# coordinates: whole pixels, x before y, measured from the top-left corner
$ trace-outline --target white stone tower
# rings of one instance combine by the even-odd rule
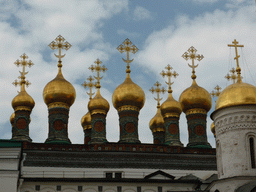
[[[234,40],[233,44],[228,46],[235,47],[236,53],[235,59],[237,63],[236,73],[237,71],[236,79],[238,80],[223,90],[223,91],[218,98],[215,105],[215,111],[211,114],[211,118],[214,119],[216,139],[216,152],[218,175],[219,180],[213,183],[209,191],[226,191],[224,192],[233,191],[249,191],[247,192],[255,191],[256,187],[256,143],[256,87],[252,85],[242,82],[241,77],[241,69],[238,60],[239,56],[237,53],[237,47],[243,47],[243,45],[238,45],[238,41]]]

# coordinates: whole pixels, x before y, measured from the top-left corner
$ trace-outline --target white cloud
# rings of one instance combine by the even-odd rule
[[[134,32],[129,32],[123,29],[119,29],[118,31],[117,29],[117,34],[121,36],[129,37],[129,38],[133,37],[137,37],[140,35],[138,33]]]
[[[177,101],[180,94],[192,83],[191,76],[191,68],[186,64],[192,61],[185,61],[181,56],[192,45],[197,49],[199,54],[203,54],[205,58],[201,61],[196,69],[197,81],[198,85],[204,87],[210,92],[211,92],[218,83],[223,89],[226,87],[227,83],[224,77],[228,71],[228,63],[230,58],[233,63],[234,53],[234,49],[231,50],[232,56],[230,57],[230,48],[228,48],[227,44],[231,44],[234,39],[238,39],[239,43],[246,45],[243,51],[251,72],[256,71],[256,67],[254,65],[255,55],[253,49],[255,52],[256,48],[254,39],[256,27],[255,21],[256,17],[253,7],[247,6],[243,6],[234,11],[230,10],[226,12],[217,10],[212,13],[208,13],[190,20],[187,16],[177,17],[175,25],[171,25],[159,31],[156,31],[149,36],[144,47],[137,55],[135,60],[147,68],[151,68],[152,72],[157,74],[162,83],[162,78],[159,74],[168,63],[180,74],[174,81],[173,88],[174,94],[179,94],[175,97]],[[187,131],[182,128],[181,135],[187,135]],[[211,120],[208,117],[208,129],[210,129]],[[180,123],[186,127],[185,118]],[[254,83],[248,78],[245,80],[249,83]],[[244,75],[248,77],[248,74],[244,74],[245,68],[242,69]],[[211,135],[211,144],[214,146],[213,140]],[[208,137],[210,134],[208,130]]]
[[[31,115],[30,135],[34,142],[43,142],[47,139],[48,131],[48,111],[42,96],[43,89],[47,83],[53,79],[57,73],[57,58],[52,54],[57,52],[49,49],[48,44],[55,39],[57,35],[61,34],[69,42],[73,45],[70,50],[62,52],[67,55],[63,58],[63,74],[65,78],[73,84],[76,89],[77,95],[76,101],[70,110],[69,127],[69,134],[70,138],[73,143],[83,143],[83,132],[80,123],[81,118],[87,111],[88,96],[80,85],[74,83],[79,79],[86,79],[89,75],[88,67],[99,57],[104,62],[108,60],[114,48],[108,43],[104,42],[102,35],[99,29],[103,26],[103,21],[109,19],[123,10],[127,9],[128,1],[66,1],[64,4],[63,1],[36,1],[28,0],[21,3],[17,1],[9,1],[5,3],[1,3],[0,13],[6,17],[1,17],[0,26],[0,40],[2,44],[0,51],[3,56],[1,59],[1,69],[0,74],[1,78],[0,85],[1,89],[0,112],[1,116],[0,123],[1,130],[8,131],[8,133],[3,133],[3,138],[10,138],[11,128],[9,121],[10,116],[13,112],[11,105],[12,99],[16,96],[19,89],[10,84],[19,76],[19,69],[13,63],[25,52],[35,65],[28,69],[27,79],[32,83],[30,87],[25,90],[32,96],[36,103]],[[80,50],[80,47],[85,47],[93,42],[93,49],[84,49]],[[53,60],[50,62],[46,62],[42,57],[48,57]],[[12,25],[9,20],[14,21],[18,21],[18,25]],[[109,103],[112,97],[108,97]],[[9,124],[9,128],[5,126]]]
[[[137,21],[145,20],[149,20],[154,18],[153,17],[151,13],[145,8],[140,6],[136,6],[135,10],[134,11],[133,19]]]
[[[193,0],[194,2],[199,3],[215,3],[219,1],[220,0]]]

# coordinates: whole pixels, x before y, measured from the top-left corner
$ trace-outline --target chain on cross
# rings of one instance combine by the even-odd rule
[[[129,63],[130,64],[134,59],[130,60],[129,58],[129,54],[131,51],[134,55],[139,49],[134,45],[133,45],[131,41],[127,38],[122,44],[117,47],[117,50],[121,53],[126,52],[127,54],[127,59],[124,59],[122,58],[125,63],[127,63],[127,66],[126,73],[130,73],[131,72],[130,67]]]
[[[163,70],[160,74],[163,77],[167,76],[168,78],[168,82],[164,82],[168,85],[168,93],[172,93],[171,84],[172,86],[173,82],[171,82],[171,77],[172,77],[176,78],[179,74],[175,71],[172,72],[171,70],[173,69],[169,64],[165,67],[166,71]]]
[[[25,84],[27,87],[31,84],[30,82],[25,80],[25,75],[29,73],[25,71],[25,69],[27,66],[30,67],[34,65],[31,60],[27,61],[26,59],[28,59],[28,57],[25,53],[19,57],[23,60],[18,60],[18,59],[13,63],[16,65],[18,66],[16,67],[22,66],[22,71],[19,71],[21,75],[21,76],[17,77],[22,80],[19,80],[21,81],[15,80],[13,83],[13,84],[15,87],[19,85],[21,86],[21,91],[24,91],[25,89]]]
[[[100,79],[104,78],[102,77],[100,77],[100,72],[101,72],[105,73],[103,72],[107,71],[107,69],[104,65],[102,66],[99,65],[103,63],[98,59],[94,62],[96,65],[91,65],[91,67],[89,67],[89,71],[90,69],[93,73],[95,71],[97,72],[97,76],[95,78],[95,76],[93,77],[97,80],[96,87],[96,88],[100,88],[101,87],[100,84]]]
[[[214,91],[211,92],[211,96],[214,97],[218,97],[219,96],[221,92],[220,91],[222,88],[221,87],[217,85],[214,89],[217,91],[212,90]]]
[[[60,69],[62,66],[61,61],[62,63],[61,58],[62,58],[67,54],[61,55],[61,49],[65,49],[66,51],[72,46],[69,42],[65,41],[65,39],[60,35],[54,40],[56,41],[52,41],[49,45],[49,46],[52,50],[59,49],[59,55],[54,54],[58,59],[59,57],[59,61],[58,66]]]
[[[93,95],[96,94],[92,92],[92,88],[95,87],[96,87],[96,83],[93,82],[94,78],[93,80],[92,76],[89,76],[89,78],[87,78],[88,82],[84,81],[85,82],[81,85],[85,88],[89,87],[87,88],[89,88],[89,92],[85,92],[89,95],[89,99],[91,100]]]
[[[154,85],[156,86],[155,90],[153,86],[149,91],[153,94],[156,93],[157,94],[157,98],[153,98],[157,101],[157,106],[159,109],[160,105],[160,100],[161,102],[162,98],[160,98],[160,93],[164,94],[166,91],[164,88],[165,87],[160,88],[161,84],[157,81]]]
[[[183,54],[182,57],[187,61],[189,59],[193,60],[192,61],[192,65],[188,64],[190,68],[191,66],[192,70],[192,79],[196,79],[195,70],[196,67],[198,67],[198,63],[197,65],[194,64],[194,60],[196,60],[201,61],[204,57],[203,55],[197,54],[196,55],[197,50],[192,46],[188,49],[188,51]]]
[[[234,57],[234,61],[235,59],[237,63],[236,73],[237,71],[237,82],[241,82],[241,69],[239,65],[239,59],[240,55],[238,55],[238,52],[237,47],[244,47],[244,45],[240,45],[238,44],[239,42],[235,40],[231,43],[233,44],[228,44],[229,47],[235,47],[235,49],[236,57]]]

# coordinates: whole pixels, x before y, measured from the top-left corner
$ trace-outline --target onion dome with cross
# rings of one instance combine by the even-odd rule
[[[30,67],[33,65],[34,65],[30,60],[28,61],[25,60],[29,57],[25,54],[24,52],[24,54],[19,57],[23,59],[21,60],[17,60],[14,64],[18,66],[22,66],[23,68],[22,72],[20,72],[21,76],[19,76],[20,81],[15,80],[13,83],[15,86],[20,85],[21,87],[21,89],[19,93],[12,101],[12,106],[15,111],[20,110],[24,110],[31,111],[33,108],[35,104],[35,103],[32,97],[27,93],[25,89],[25,85],[28,87],[30,84],[30,82],[25,80],[25,75],[29,72],[25,72],[25,68],[26,66]]]
[[[104,78],[102,77],[100,77],[100,72],[102,72],[104,73],[107,69],[104,65],[102,66],[99,65],[103,63],[98,59],[94,62],[97,65],[90,65],[92,66],[88,68],[93,72],[97,72],[97,76],[95,77],[94,77],[97,81],[96,85],[94,86],[97,88],[97,92],[94,98],[91,99],[88,104],[88,108],[92,116],[93,113],[102,113],[106,115],[109,110],[110,107],[108,101],[104,98],[101,96],[100,91],[100,87],[101,87],[100,83],[100,79]]]
[[[233,84],[230,85],[223,90],[219,96],[216,102],[215,107],[215,111],[222,108],[239,105],[256,104],[256,87],[250,84],[242,82],[241,71],[241,69],[239,65],[239,57],[237,48],[240,47],[244,47],[243,45],[239,45],[235,38],[235,40],[231,43],[233,44],[228,44],[229,47],[235,47],[235,49],[236,57],[234,57],[234,61],[235,59],[237,64],[236,70],[232,69],[230,72],[233,74],[225,77],[229,80],[229,79],[233,79]],[[235,74],[235,70],[237,74],[236,76]]]
[[[134,60],[129,60],[129,54],[131,51],[134,55],[138,50],[138,48],[134,45],[132,43],[129,39],[126,39],[121,45],[117,47],[117,50],[121,53],[126,52],[127,54],[127,60],[123,59],[123,61],[127,63],[127,67],[126,71],[127,75],[125,81],[116,88],[113,94],[112,99],[114,107],[118,110],[123,106],[132,106],[136,107],[138,111],[144,106],[145,100],[145,94],[141,87],[136,84],[131,80],[129,72],[130,73],[131,72],[129,64],[130,63]]]
[[[160,88],[161,84],[158,82],[157,81],[154,85],[156,86],[155,90],[153,87],[149,90],[151,93],[155,93],[157,94],[157,98],[153,98],[157,101],[157,112],[155,116],[150,120],[149,125],[150,128],[153,133],[156,132],[165,132],[164,125],[164,120],[160,110],[160,100],[162,100],[163,99],[159,97],[160,92],[161,93],[165,93],[167,91],[163,88]]]
[[[83,128],[84,131],[92,128],[91,123],[91,115],[89,111],[82,117],[81,122],[81,124]],[[90,75],[88,79],[87,77],[88,82],[85,81],[82,85],[85,89],[86,88],[88,87],[90,91],[89,90],[89,94],[87,91],[87,93],[89,96],[89,100],[91,100],[93,95],[95,94],[93,93],[92,92],[92,88],[96,86],[96,84],[92,82],[95,79],[91,76]]]
[[[179,74],[175,72],[177,71],[171,72],[172,68],[170,65],[166,65],[168,66],[164,68],[168,71],[163,71],[160,73],[163,77],[167,76],[168,78],[168,82],[165,83],[168,85],[168,92],[169,94],[167,100],[162,103],[161,108],[161,112],[164,118],[166,117],[166,118],[171,116],[175,116],[179,117],[182,111],[182,109],[180,103],[173,98],[172,93],[171,85],[173,84],[171,81],[171,77],[172,77],[176,78],[178,75]]]
[[[196,80],[195,82],[196,77],[195,73],[195,69],[198,65],[199,64],[195,65],[194,62],[196,60],[200,61],[204,58],[203,55],[196,54],[197,50],[192,46],[188,49],[188,52],[186,52],[181,56],[186,60],[191,59],[192,61],[192,65],[188,64],[192,69],[192,76],[193,81],[191,86],[185,90],[184,90],[180,96],[179,101],[181,104],[184,113],[188,112],[188,110],[193,109],[201,109],[205,110],[205,114],[206,113],[210,110],[212,105],[212,101],[211,96],[208,91],[201,87],[197,85]]]
[[[66,41],[65,40],[60,34],[56,39],[49,44],[49,47],[54,50],[59,48],[59,55],[53,54],[58,58],[59,58],[58,64],[58,68],[59,68],[57,76],[51,81],[46,85],[43,91],[43,96],[44,100],[48,107],[49,108],[56,106],[63,107],[69,109],[72,104],[74,103],[76,96],[76,92],[72,84],[69,82],[64,78],[61,70],[62,64],[61,58],[62,58],[66,55],[61,55],[61,50],[63,49],[68,50],[71,46],[71,44]]]

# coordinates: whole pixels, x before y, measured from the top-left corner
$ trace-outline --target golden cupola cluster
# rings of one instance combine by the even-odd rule
[[[203,55],[196,54],[197,51],[193,46],[188,49],[188,52],[186,52],[181,56],[186,60],[191,59],[192,61],[192,65],[188,64],[192,69],[192,74],[191,78],[193,79],[192,85],[188,88],[184,90],[180,96],[179,101],[181,105],[182,109],[184,113],[188,112],[188,110],[195,109],[205,110],[205,114],[206,113],[210,110],[212,105],[212,101],[211,96],[209,92],[203,88],[197,85],[196,80],[195,82],[196,77],[195,73],[195,69],[198,65],[194,65],[194,60],[196,60],[200,61],[203,59]]]
[[[237,41],[235,40],[231,43],[234,43],[227,46],[231,47],[235,47],[236,55],[235,59],[237,64],[237,69],[236,67],[237,76],[233,75],[233,79],[232,77],[234,83],[225,88],[220,94],[216,102],[215,107],[215,111],[222,108],[240,105],[255,104],[256,104],[256,87],[250,84],[242,82],[241,77],[241,69],[239,65],[239,60],[237,59],[241,56],[239,56],[237,50],[238,47],[243,47],[243,45],[239,45]],[[237,82],[234,81],[237,80]]]
[[[61,70],[62,64],[61,58],[62,58],[66,55],[61,55],[61,49],[69,50],[68,49],[72,46],[60,35],[56,38],[56,39],[49,44],[49,47],[54,50],[55,49],[59,49],[59,55],[54,54],[58,59],[59,57],[58,66],[58,73],[56,77],[46,85],[43,91],[43,95],[44,101],[48,107],[49,108],[56,106],[68,108],[68,110],[73,103],[74,103],[76,96],[76,92],[72,84],[69,82],[64,78]]]
[[[165,132],[164,124],[164,120],[162,114],[161,115],[160,104],[160,100],[162,100],[163,99],[159,97],[160,92],[161,93],[165,93],[166,90],[162,87],[163,88],[160,88],[161,84],[158,82],[157,81],[154,85],[157,87],[155,88],[152,87],[149,91],[152,93],[156,93],[157,94],[157,98],[153,98],[157,101],[157,112],[155,116],[150,120],[149,125],[150,128],[153,133],[156,132]]]
[[[92,65],[89,69],[93,72],[97,72],[97,77],[95,77],[97,81],[96,85],[94,86],[97,88],[97,92],[94,98],[91,99],[88,104],[88,109],[91,114],[91,115],[95,113],[100,113],[107,114],[107,111],[108,113],[110,107],[108,101],[104,98],[101,96],[100,91],[101,86],[100,83],[100,79],[102,79],[99,74],[100,72],[104,72],[108,69],[103,65],[104,66],[100,66],[101,62],[102,63],[98,58],[95,62],[96,65],[94,66]]]
[[[127,54],[127,60],[123,59],[123,61],[127,63],[127,67],[126,71],[127,75],[125,81],[116,88],[113,94],[112,99],[114,107],[118,110],[119,110],[124,106],[131,106],[136,107],[138,111],[144,106],[145,100],[145,94],[142,88],[133,82],[131,78],[130,77],[130,72],[131,72],[129,64],[130,63],[134,60],[129,60],[129,54],[131,51],[134,55],[138,50],[138,48],[134,45],[132,43],[129,39],[126,39],[117,49],[120,53],[126,52]]]
[[[27,93],[25,89],[25,85],[28,87],[30,84],[30,82],[25,80],[25,75],[29,72],[25,72],[25,68],[26,66],[30,67],[33,65],[34,65],[30,60],[28,61],[25,60],[29,57],[25,54],[25,53],[19,57],[23,58],[21,59],[23,60],[17,60],[14,64],[18,66],[22,66],[23,68],[22,72],[20,72],[21,76],[18,78],[22,79],[19,81],[15,80],[13,83],[15,86],[20,85],[21,87],[21,89],[17,96],[12,100],[12,106],[15,111],[18,110],[25,110],[32,111],[33,107],[34,107],[35,103],[32,97]]]
[[[169,88],[168,89],[168,96],[167,100],[162,103],[161,108],[161,112],[164,118],[176,116],[177,117],[179,117],[182,111],[181,104],[173,98],[172,93],[171,85],[173,84],[171,81],[171,77],[172,77],[176,78],[178,75],[179,74],[175,72],[177,71],[171,72],[172,68],[170,65],[166,65],[168,66],[164,68],[168,71],[163,71],[160,73],[163,77],[167,76],[168,78],[168,82],[166,82]]]

